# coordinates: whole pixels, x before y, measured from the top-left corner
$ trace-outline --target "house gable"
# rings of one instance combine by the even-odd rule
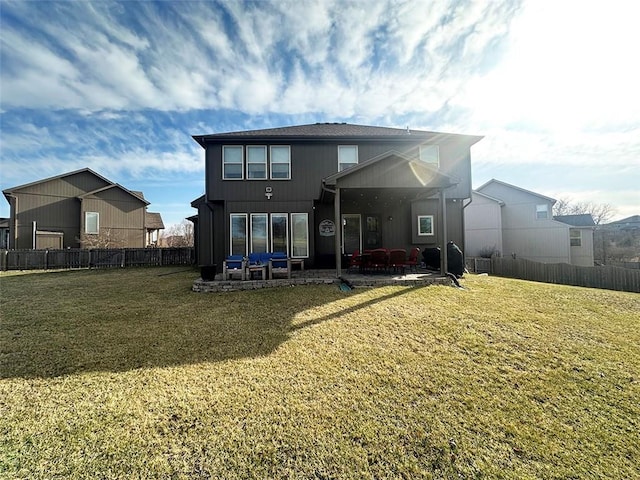
[[[334,186],[338,185],[343,188],[403,188],[414,189],[437,188],[448,188],[457,184],[459,182],[416,159],[412,159],[405,155],[391,151],[373,158],[341,172],[331,175],[323,180],[324,185]]]
[[[498,180],[492,179],[475,190],[478,192],[501,200],[507,204],[524,203],[546,203],[555,204],[556,200],[554,199]]]
[[[142,197],[86,168],[11,188],[3,191],[11,206],[10,235],[12,248],[33,248],[33,231],[55,233],[61,235],[64,247],[78,247],[84,233],[85,212],[97,213],[100,217],[99,226],[106,228],[117,228],[121,230],[124,246],[144,247],[144,213],[148,202]]]

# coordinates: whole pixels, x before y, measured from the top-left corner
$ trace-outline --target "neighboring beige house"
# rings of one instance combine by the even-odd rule
[[[145,218],[146,240],[146,246],[159,246],[160,236],[160,230],[165,229],[164,224],[160,213],[146,212]]]
[[[593,233],[595,226],[591,215],[572,215],[557,217],[552,217],[552,208],[557,200],[493,179],[472,192],[472,202],[464,209],[465,227],[465,256],[470,257],[485,256],[491,252],[504,256],[513,256],[546,263],[566,263],[582,266],[594,266],[593,241]]]
[[[110,246],[140,248],[147,246],[149,234],[147,205],[149,205],[140,192],[134,192],[105,178],[87,168],[3,190],[3,193],[10,205],[10,217],[8,221],[8,249],[49,249],[105,247]],[[152,230],[157,229],[159,214],[152,214]]]

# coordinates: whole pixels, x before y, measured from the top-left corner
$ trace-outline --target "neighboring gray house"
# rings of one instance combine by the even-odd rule
[[[514,256],[544,263],[566,263],[583,266],[594,266],[593,232],[596,227],[591,215],[571,215],[552,217],[552,208],[557,200],[493,179],[475,190],[472,195],[472,201],[464,208],[465,230],[465,253],[467,257],[484,256],[491,252],[504,256]]]
[[[471,196],[470,147],[483,137],[475,136],[339,123],[318,123],[288,127],[192,136],[205,150],[205,194],[191,203],[199,211],[194,223],[197,263],[202,266],[216,265],[219,272],[223,261],[229,255],[246,255],[251,252],[280,251],[304,260],[307,267],[336,268],[339,275],[344,262],[343,255],[362,250],[384,247],[388,248],[435,247],[452,240],[461,246],[464,242],[463,205]]]
[[[8,249],[35,249],[85,248],[113,246],[134,248],[145,247],[149,228],[147,224],[147,202],[141,192],[133,192],[105,178],[87,168],[3,190],[3,193],[10,206]],[[159,224],[154,215],[152,228],[156,228]]]

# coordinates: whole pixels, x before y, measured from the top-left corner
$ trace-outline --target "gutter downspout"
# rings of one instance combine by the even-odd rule
[[[463,248],[463,263],[464,264],[466,269],[466,231],[465,214],[465,210],[472,202],[472,196],[471,196],[466,204],[463,203],[462,222],[462,226],[463,226],[462,230]]]
[[[441,221],[442,237],[441,266],[441,276],[446,276],[448,268],[447,243],[448,239],[447,234],[446,204],[446,199],[445,195],[444,188],[441,188],[439,193],[440,207],[442,219]]]
[[[11,194],[7,194],[7,197],[13,200],[9,202],[10,204],[10,220],[12,219],[14,221],[10,221],[9,244],[7,249],[16,249],[18,225],[17,215],[18,199],[15,195]]]
[[[342,225],[340,215],[340,189],[336,187],[334,202],[334,213],[336,226],[335,233],[335,245],[336,277],[340,277],[342,275],[342,271],[341,259],[342,261],[341,249]]]

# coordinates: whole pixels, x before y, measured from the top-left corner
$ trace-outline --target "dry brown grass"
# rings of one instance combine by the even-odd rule
[[[640,363],[638,318],[640,295],[542,284],[480,276],[463,279],[464,290],[447,287],[358,289],[346,294],[334,286],[307,286],[221,294],[194,294],[189,288],[197,273],[173,268],[0,276],[2,326],[0,340],[0,476],[15,478],[633,478],[639,474]]]

